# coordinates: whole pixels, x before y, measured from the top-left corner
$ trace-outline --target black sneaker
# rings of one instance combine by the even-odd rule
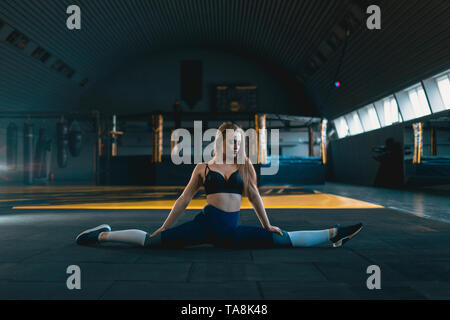
[[[101,232],[110,232],[111,230],[110,226],[105,224],[103,224],[91,229],[84,231],[77,236],[76,240],[77,244],[82,245],[88,245],[97,244],[99,243],[98,238],[98,237]]]
[[[337,232],[336,236],[331,239],[330,239],[333,243],[333,247],[339,247],[351,239],[355,236],[361,231],[362,227],[362,223],[357,223],[359,224],[343,227],[339,226],[336,226],[337,230]]]

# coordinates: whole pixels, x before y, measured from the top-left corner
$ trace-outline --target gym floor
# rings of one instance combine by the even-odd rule
[[[365,227],[357,237],[340,249],[329,246],[288,249],[248,249],[234,250],[214,248],[206,245],[174,250],[153,250],[119,244],[107,244],[97,247],[83,247],[75,244],[75,236],[85,229],[104,223],[110,224],[113,230],[135,228],[151,232],[157,229],[165,219],[174,200],[183,187],[120,187],[64,186],[0,187],[0,299],[450,299],[450,228],[444,210],[449,207],[449,197],[444,195],[353,186],[331,183],[321,186],[293,187],[273,186],[260,189],[271,223],[285,230],[320,229],[339,224],[344,225],[362,221]],[[66,268],[71,265],[78,265],[81,270],[81,290],[68,290]],[[367,268],[371,265],[379,265],[381,272],[381,290],[367,289]],[[201,191],[178,223],[190,220],[206,202]],[[247,201],[243,201],[241,224],[260,224]],[[384,203],[385,194],[396,192],[396,203]]]

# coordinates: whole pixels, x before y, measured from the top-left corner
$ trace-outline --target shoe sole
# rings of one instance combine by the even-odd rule
[[[339,247],[341,246],[348,241],[354,237],[362,230],[363,226],[362,225],[359,229],[350,235],[341,239],[338,241],[334,243],[333,242],[333,247]]]
[[[101,224],[103,225],[100,225],[94,228],[86,230],[81,233],[76,237],[76,241],[78,241],[79,238],[83,235],[91,232],[96,231],[103,228],[107,228],[110,232],[111,229],[110,226],[106,224]]]

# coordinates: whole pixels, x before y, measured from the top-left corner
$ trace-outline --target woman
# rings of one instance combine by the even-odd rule
[[[120,242],[155,248],[166,248],[183,247],[208,243],[218,247],[307,247],[330,242],[337,248],[353,237],[362,229],[362,223],[346,227],[337,226],[329,229],[309,231],[284,231],[270,223],[257,187],[257,177],[253,166],[245,152],[245,142],[243,130],[235,124],[226,122],[219,127],[216,135],[213,158],[209,163],[201,163],[197,164],[185,189],[175,203],[170,213],[162,226],[150,235],[144,231],[134,229],[130,230],[112,231],[109,225],[101,225],[95,228],[87,230],[78,235],[76,240],[78,244],[85,245],[107,242]],[[175,227],[173,226],[184,211],[202,185],[205,189],[207,204],[192,220]],[[239,225],[239,213],[243,195],[247,197],[252,205],[263,227]],[[227,135],[227,129],[231,129],[231,135]]]

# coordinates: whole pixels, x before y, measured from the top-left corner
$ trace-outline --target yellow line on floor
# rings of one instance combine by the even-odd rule
[[[21,193],[48,193],[59,192],[67,193],[80,192],[108,192],[113,191],[120,192],[140,190],[160,190],[164,191],[167,190],[171,191],[175,190],[184,189],[186,186],[80,186],[74,185],[76,186],[0,186],[0,194]]]
[[[328,194],[321,193],[319,194],[295,195],[263,196],[262,198],[265,208],[270,209],[281,209],[288,208],[301,209],[305,208],[324,209],[363,208],[384,208],[381,206],[366,202],[344,197]],[[113,202],[91,203],[64,204],[58,205],[36,205],[14,206],[13,209],[120,209],[171,209],[175,200],[150,200],[148,201],[129,201]],[[202,209],[206,204],[206,199],[193,199],[190,203],[187,209]],[[243,198],[241,209],[249,209],[253,208],[247,198]]]

